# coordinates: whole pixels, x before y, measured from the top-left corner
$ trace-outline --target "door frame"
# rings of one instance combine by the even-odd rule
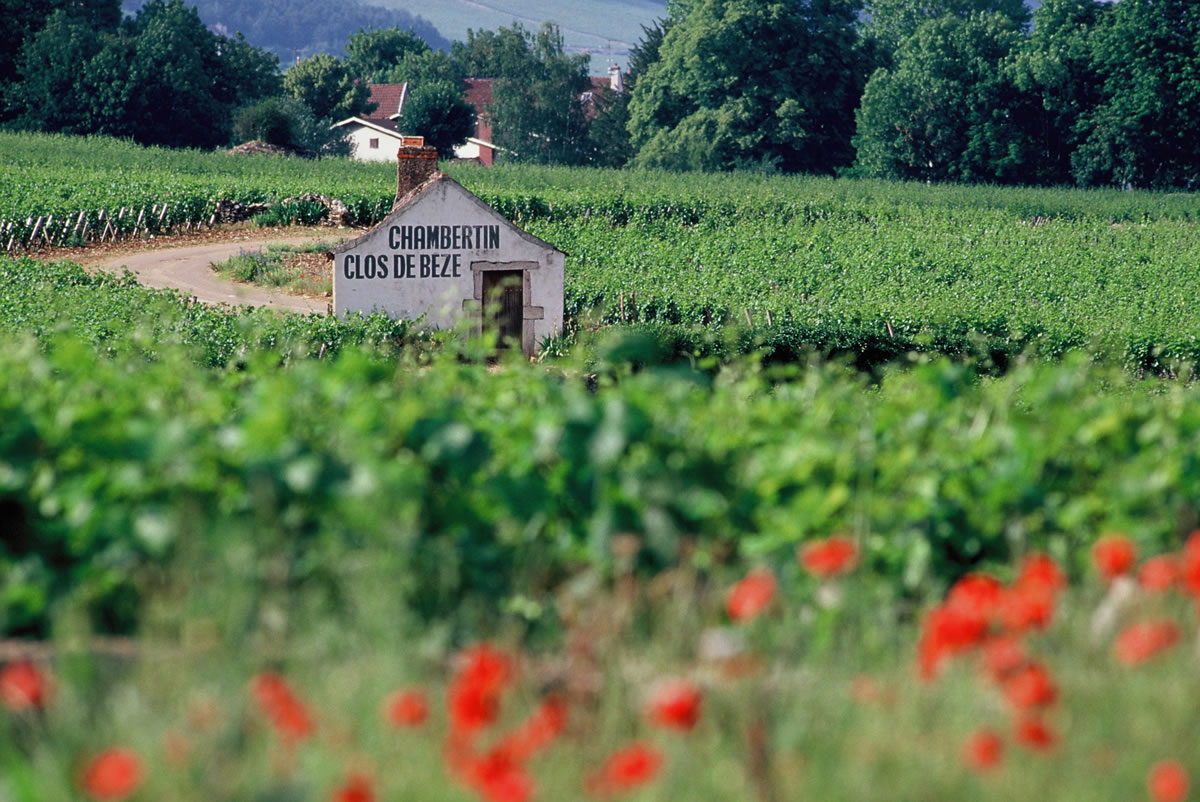
[[[521,349],[526,356],[534,356],[536,347],[533,321],[544,319],[545,314],[544,307],[532,305],[532,273],[540,267],[539,263],[529,261],[497,262],[475,261],[470,264],[473,282],[473,298],[464,301],[464,310],[470,306],[472,331],[477,336],[482,334],[484,309],[483,273],[497,271],[521,272],[522,296]]]

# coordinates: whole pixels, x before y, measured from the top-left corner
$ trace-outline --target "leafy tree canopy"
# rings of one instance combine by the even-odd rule
[[[121,21],[121,0],[0,0],[0,17],[3,21],[4,35],[0,37],[0,89],[17,78],[21,50],[26,41],[45,27],[51,16],[58,11],[97,30],[115,30]]]
[[[425,81],[412,84],[400,121],[403,133],[424,136],[426,144],[437,148],[440,153],[449,154],[475,132],[475,109],[464,100],[460,82],[454,81]]]
[[[364,115],[374,110],[375,104],[369,103],[369,90],[365,82],[357,80],[344,62],[326,54],[319,54],[291,66],[284,75],[283,86],[286,91],[307,105],[317,119],[334,122],[354,116]]]
[[[857,101],[866,76],[854,29],[856,3],[851,0],[698,0],[682,19],[673,23],[661,41],[658,58],[637,81],[630,105],[630,131],[638,165],[674,169],[721,169],[766,164],[788,171],[829,172],[851,161],[853,154],[849,144]]]
[[[409,56],[431,52],[429,45],[412,31],[394,28],[366,31],[361,29],[349,38],[346,47],[347,56],[345,60],[346,66],[355,77],[370,82],[382,82],[385,76]]]
[[[1020,44],[1022,36],[1010,19],[1000,14],[976,14],[965,20],[950,15],[927,21],[901,43],[892,69],[877,69],[863,92],[854,143],[860,168],[878,177],[930,180],[1022,181],[1025,160],[1020,101],[1007,76],[1005,61]]]
[[[1023,0],[866,0],[863,29],[864,38],[872,41],[876,51],[883,60],[883,66],[890,66],[892,56],[905,38],[914,34],[920,26],[929,20],[949,16],[965,19],[975,14],[998,13],[1010,20],[1017,27],[1024,27],[1030,21],[1030,12]]]
[[[1103,98],[1092,112],[1082,115],[1077,128],[1088,135],[1072,158],[1074,173],[1081,183],[1153,188],[1174,187],[1193,189],[1200,187],[1200,85],[1200,5],[1193,0],[1156,0],[1152,2],[1123,1],[1104,14],[1092,37],[1093,65],[1103,85]]]
[[[151,0],[135,16],[111,31],[96,27],[88,17],[60,10],[51,16],[44,28],[24,43],[18,68],[21,79],[7,94],[8,109],[17,127],[72,133],[99,133],[132,138],[142,144],[207,147],[224,144],[229,138],[232,107],[262,95],[278,93],[280,85],[273,57],[252,47],[242,39],[231,39],[211,33],[181,0]]]

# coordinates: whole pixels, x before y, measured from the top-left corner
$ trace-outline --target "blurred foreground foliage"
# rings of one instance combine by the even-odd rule
[[[1155,551],[1194,528],[1200,479],[1200,414],[1188,382],[1134,382],[1121,370],[1072,354],[1057,363],[1017,360],[1001,378],[988,378],[969,363],[913,356],[872,378],[834,362],[768,366],[759,360],[679,362],[638,331],[591,345],[584,358],[531,365],[515,360],[491,364],[489,344],[440,333],[440,348],[385,321],[289,316],[191,305],[169,292],[143,290],[126,279],[92,276],[69,264],[39,265],[5,262],[7,304],[0,358],[0,633],[43,636],[81,610],[94,630],[125,633],[137,628],[149,597],[220,604],[223,633],[235,639],[260,625],[264,611],[298,603],[338,611],[347,587],[369,572],[398,609],[471,627],[512,609],[536,622],[565,581],[583,574],[608,576],[620,559],[649,574],[681,562],[706,574],[766,561],[795,576],[794,547],[806,539],[845,529],[860,537],[867,561],[900,597],[930,593],[975,565],[1005,565],[1029,548],[1046,548],[1072,568],[1098,533],[1119,528]]]

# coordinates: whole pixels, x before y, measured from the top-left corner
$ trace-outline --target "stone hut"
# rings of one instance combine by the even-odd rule
[[[383,312],[393,318],[420,319],[427,328],[446,328],[464,325],[479,333],[486,326],[497,331],[502,344],[518,345],[524,354],[533,355],[542,339],[562,331],[565,253],[518,228],[438,168],[436,149],[424,146],[422,138],[408,136],[398,153],[398,188],[392,212],[372,229],[334,249],[333,301],[335,314]]]

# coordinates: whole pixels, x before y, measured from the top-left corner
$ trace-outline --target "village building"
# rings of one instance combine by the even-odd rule
[[[351,117],[334,124],[333,128],[345,130],[350,141],[353,158],[363,161],[390,161],[402,144],[404,136],[401,125],[404,106],[409,96],[410,83],[370,84],[369,102],[375,104],[375,110],[368,115]],[[464,81],[464,100],[475,109],[475,134],[455,149],[452,158],[492,167],[499,149],[493,142],[494,134],[491,110],[495,78],[469,78]],[[589,88],[579,98],[588,117],[595,116],[595,96],[607,91],[624,93],[623,77],[619,66],[613,64],[607,77],[591,77]]]
[[[410,92],[410,83],[370,84],[369,102],[376,106],[368,115],[351,117],[335,123],[332,128],[343,129],[350,141],[352,158],[362,161],[391,161],[402,144],[404,136],[401,127],[402,114]],[[481,106],[475,100],[484,100],[483,95],[473,99],[471,81],[468,80],[464,98],[476,108],[476,134],[454,150],[453,158],[457,160],[474,161],[487,166],[493,165],[496,146],[490,143],[491,129],[483,110],[491,102],[490,81],[486,89],[486,102]]]
[[[396,200],[388,216],[368,232],[334,249],[333,306],[337,315],[380,311],[396,319],[413,319],[430,328],[466,327],[476,334],[487,328],[496,332],[501,344],[513,345],[532,356],[543,339],[562,333],[565,253],[517,227],[438,168],[436,149],[425,146],[421,137],[406,137],[398,152],[398,182]]]

